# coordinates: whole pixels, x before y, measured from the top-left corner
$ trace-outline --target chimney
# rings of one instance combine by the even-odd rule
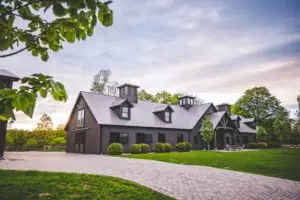
[[[130,84],[126,84],[128,83],[118,86],[119,92],[119,97],[122,98],[127,99],[132,103],[137,103],[138,101],[138,91],[137,91],[139,87],[139,86],[134,85]]]
[[[227,115],[231,115],[231,105],[226,103],[221,104],[217,105],[218,111],[225,111],[229,114]]]

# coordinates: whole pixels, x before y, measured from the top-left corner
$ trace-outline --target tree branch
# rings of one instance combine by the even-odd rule
[[[35,0],[37,1],[28,2],[27,4],[22,5],[18,7],[16,7],[13,9],[9,11],[5,12],[4,13],[0,15],[0,19],[1,18],[7,15],[11,14],[15,11],[21,8],[23,8],[35,3],[39,2],[39,0]]]
[[[0,58],[3,58],[15,55],[22,52],[23,51],[29,48],[33,43],[32,43],[27,46],[19,50],[8,54],[0,55]]]

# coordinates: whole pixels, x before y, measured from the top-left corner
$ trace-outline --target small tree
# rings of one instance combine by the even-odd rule
[[[37,129],[40,130],[49,130],[53,128],[53,123],[51,117],[45,113],[44,113],[40,119],[40,121],[37,126]]]
[[[214,135],[214,131],[212,122],[211,122],[209,117],[207,115],[202,122],[201,125],[200,132],[200,136],[202,136],[203,141],[208,144],[208,151],[210,148],[210,143],[212,140]]]
[[[283,143],[288,140],[289,140],[292,135],[292,127],[290,122],[288,118],[289,117],[281,117],[276,119],[273,125],[275,136],[276,134],[277,139],[278,139]]]
[[[111,70],[109,69],[101,69],[94,77],[94,79],[91,87],[91,91],[96,92],[104,93],[104,91],[105,91],[111,75]]]
[[[256,136],[257,140],[262,141],[266,141],[267,139],[267,133],[265,129],[261,126],[256,127],[258,128],[257,131]]]

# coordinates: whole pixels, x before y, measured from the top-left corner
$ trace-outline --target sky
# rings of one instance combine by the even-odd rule
[[[64,83],[70,99],[65,103],[56,102],[48,98],[39,100],[32,120],[20,112],[16,114],[17,121],[13,124],[13,128],[34,129],[43,112],[49,114],[52,118],[55,126],[66,123],[76,99],[80,91],[89,91],[94,76],[100,69],[110,68],[112,72],[111,80],[120,83],[130,83],[138,85],[147,91],[153,93],[163,90],[174,93],[178,92],[196,95],[206,102],[221,103],[234,103],[242,95],[245,90],[255,86],[265,86],[281,101],[283,105],[293,113],[297,110],[296,98],[300,91],[300,0],[275,0],[271,1],[251,0],[161,0],[142,1],[130,0],[116,0],[110,5],[114,12],[114,23],[112,27],[106,28],[98,24],[94,31],[93,36],[84,41],[64,45],[64,49],[58,52],[51,53],[48,62],[43,62],[38,58],[26,52],[4,59],[0,59],[0,68],[8,70],[21,77],[39,72],[51,75],[58,81]]]

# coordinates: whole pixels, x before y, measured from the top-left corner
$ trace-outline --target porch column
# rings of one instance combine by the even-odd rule
[[[215,129],[214,133],[215,139],[214,137],[215,143],[215,148],[213,149],[217,150],[217,136],[216,138],[217,131]]]

